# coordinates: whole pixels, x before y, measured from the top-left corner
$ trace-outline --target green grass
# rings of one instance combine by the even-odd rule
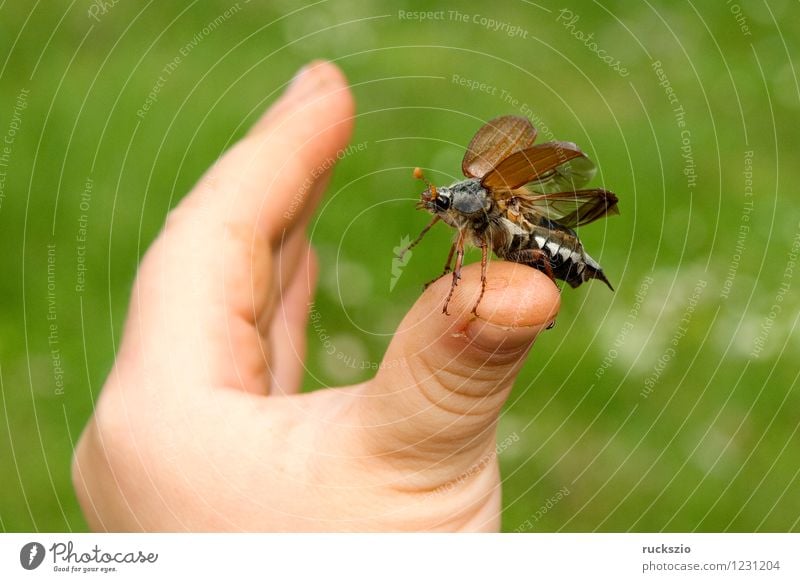
[[[423,2],[324,2],[302,8],[292,2],[240,2],[237,9],[183,57],[143,119],[136,116],[164,68],[208,24],[236,3],[147,4],[120,2],[95,21],[85,13],[91,3],[0,3],[0,134],[6,135],[21,89],[29,91],[10,155],[0,212],[0,261],[3,316],[0,320],[0,374],[2,405],[0,528],[6,531],[86,529],[68,479],[70,452],[112,363],[137,262],[172,207],[210,163],[247,129],[301,64],[318,56],[338,62],[353,84],[359,113],[353,142],[366,145],[339,163],[311,241],[324,258],[317,307],[340,349],[359,361],[379,361],[392,330],[443,261],[450,234],[443,226],[427,237],[390,293],[392,249],[423,226],[426,218],[412,207],[420,186],[409,177],[412,166],[424,166],[437,183],[457,179],[464,146],[482,121],[503,113],[533,112],[555,135],[582,145],[601,168],[596,182],[619,193],[621,214],[580,232],[586,248],[602,265],[618,291],[613,294],[597,283],[565,291],[557,329],[541,337],[500,420],[500,437],[516,434],[520,439],[502,453],[506,531],[530,521],[533,529],[574,531],[797,530],[800,511],[798,444],[798,269],[784,272],[800,227],[796,206],[799,86],[790,56],[798,53],[799,26],[786,1],[743,7],[749,34],[745,36],[728,5],[588,3],[571,8],[580,18],[570,30],[556,20],[562,5],[504,1],[474,8],[455,2],[440,4],[445,19],[420,22],[398,18],[398,10],[431,9]],[[362,380],[370,374],[329,359],[311,331],[308,388]],[[680,128],[651,62],[658,60],[685,111],[697,179],[690,189],[683,171]],[[48,335],[48,250],[54,244],[55,320],[65,385],[58,394]],[[623,78],[569,32],[583,31],[628,69]],[[77,293],[79,218],[87,214],[86,289]],[[471,21],[475,13],[520,27],[527,34],[513,37]],[[745,155],[752,150],[753,210],[744,224]],[[675,351],[646,398],[641,392],[677,336]],[[453,74],[498,88],[494,95],[452,83]],[[768,316],[783,283],[792,286],[773,321]],[[705,283],[684,329],[679,329],[696,285]],[[87,177],[92,180],[90,208],[80,208]],[[646,278],[652,280],[638,309],[635,298]],[[759,358],[751,354],[769,321]],[[469,15],[466,23],[449,17],[449,9]],[[541,510],[564,487],[570,493]],[[740,225],[750,228],[737,251]]]

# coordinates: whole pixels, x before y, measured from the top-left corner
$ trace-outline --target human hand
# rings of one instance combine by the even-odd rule
[[[397,365],[381,367],[374,378],[359,385],[300,394],[307,318],[318,268],[304,230],[325,188],[329,172],[320,172],[349,141],[354,108],[351,92],[338,68],[320,61],[307,67],[246,137],[223,156],[170,215],[163,230],[142,261],[133,290],[129,314],[117,359],[74,454],[73,473],[78,498],[92,530],[246,530],[250,531],[499,530],[501,482],[494,452],[497,417],[535,337],[556,317],[559,292],[544,274],[520,264],[492,261],[478,320],[469,313],[480,290],[480,267],[467,266],[446,317],[440,310],[450,284],[447,276],[429,287],[403,320],[384,358]]]

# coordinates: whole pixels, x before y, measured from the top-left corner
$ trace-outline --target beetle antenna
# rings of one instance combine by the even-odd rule
[[[423,171],[420,167],[416,167],[413,171],[413,177],[416,179],[422,180],[428,187],[431,193],[431,199],[435,199],[439,196],[435,186],[425,178]]]

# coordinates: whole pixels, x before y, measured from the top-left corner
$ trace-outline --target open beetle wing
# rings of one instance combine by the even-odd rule
[[[534,195],[517,192],[513,194],[519,201],[523,211],[538,214],[569,228],[585,225],[605,216],[619,213],[617,206],[618,198],[614,193],[603,189],[587,189],[575,191]]]
[[[584,155],[573,158],[567,162],[556,167],[544,177],[534,180],[526,186],[529,190],[542,194],[546,194],[577,190],[593,179],[596,173],[596,168],[593,162]]]
[[[480,128],[469,144],[462,162],[462,171],[466,177],[482,178],[502,161],[510,156],[513,152],[530,147],[536,139],[537,133],[535,128],[527,118],[518,116],[502,116],[489,121]]]
[[[517,151],[501,161],[483,177],[480,184],[490,189],[511,190],[532,182],[542,187],[559,189],[556,187],[567,180],[567,189],[576,189],[572,185],[573,177],[582,185],[586,181],[580,182],[583,176],[573,175],[572,167],[581,168],[586,172],[586,162],[591,163],[576,144],[569,142],[550,142]],[[587,161],[572,162],[581,158]]]

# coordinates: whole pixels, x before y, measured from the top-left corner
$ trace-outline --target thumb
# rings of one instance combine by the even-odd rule
[[[457,477],[495,449],[495,431],[498,415],[512,388],[515,379],[537,335],[554,321],[560,305],[558,289],[544,274],[530,267],[505,261],[494,261],[489,265],[485,295],[481,301],[477,318],[470,312],[480,292],[480,266],[475,264],[465,267],[450,304],[450,316],[442,314],[442,305],[451,284],[451,276],[444,276],[429,287],[401,323],[386,354],[379,374],[362,388],[369,398],[359,398],[360,421],[370,433],[371,454],[401,459],[403,464],[441,483]],[[425,486],[437,486],[429,481]]]

